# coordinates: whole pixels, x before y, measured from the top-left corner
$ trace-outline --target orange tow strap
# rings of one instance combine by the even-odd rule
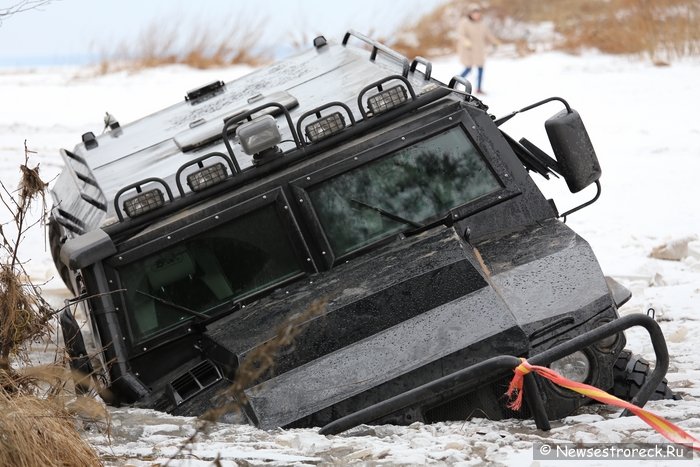
[[[521,364],[514,369],[514,376],[511,381],[506,395],[512,400],[507,407],[518,411],[522,405],[523,385],[523,377],[530,372],[534,372],[558,385],[581,394],[605,404],[627,409],[636,415],[670,441],[700,451],[700,441],[666,419],[618,398],[602,390],[592,386],[567,379],[549,368],[529,364],[525,358],[521,358]]]

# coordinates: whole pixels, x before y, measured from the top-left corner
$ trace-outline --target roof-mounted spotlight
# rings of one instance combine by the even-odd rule
[[[277,145],[282,141],[282,137],[276,122],[275,118],[269,115],[265,115],[240,125],[236,131],[239,138],[242,149],[246,154],[254,156],[254,163],[258,165],[271,160],[276,156],[282,155],[282,151]]]
[[[349,126],[355,125],[355,120],[352,112],[346,104],[338,101],[335,101],[324,104],[305,113],[297,120],[297,132],[303,145],[319,142],[342,132]],[[322,117],[323,112],[331,108],[337,108],[343,110],[337,110]],[[304,126],[306,121],[312,121],[308,125]],[[304,132],[301,131],[304,127]]]
[[[220,162],[192,173],[187,176],[187,183],[191,190],[195,192],[199,192],[218,184],[227,179],[228,173],[224,164]]]
[[[385,113],[403,105],[409,100],[416,100],[416,95],[412,85],[405,77],[398,75],[391,75],[367,86],[361,90],[358,96],[358,106],[363,118],[367,118]],[[386,90],[384,87],[387,82],[399,82]],[[376,90],[376,92],[365,99],[369,92]]]
[[[313,142],[317,142],[340,132],[346,127],[345,119],[340,112],[335,112],[325,117],[323,117],[313,122],[306,126],[305,133],[308,139]]]
[[[260,116],[262,111],[269,112],[270,108],[278,109],[286,120],[291,138],[288,142],[293,142],[297,150],[302,146],[294,126],[289,110],[284,105],[277,102],[269,102],[240,114],[231,117],[224,120],[224,127],[222,131],[222,137],[231,161],[236,168],[236,172],[240,171],[230,140],[229,130],[236,127],[236,133],[243,151],[249,155],[253,155],[253,164],[260,165],[271,161],[285,154],[277,145],[283,140],[275,118],[269,115]]]
[[[281,142],[282,138],[276,122],[275,118],[269,115],[265,115],[240,125],[236,132],[240,140],[241,147],[247,155],[253,155],[274,147]]]
[[[125,221],[123,213],[126,213],[129,218],[138,217],[162,207],[167,202],[164,198],[164,191],[167,195],[168,201],[173,202],[173,194],[168,184],[163,180],[159,178],[151,177],[125,187],[119,190],[114,197],[114,209],[120,222]],[[163,189],[151,189],[144,192],[143,187],[153,183],[160,185]],[[123,203],[121,202],[123,195],[133,190],[136,190],[136,195],[126,199]]]
[[[183,174],[187,172],[187,184],[192,192],[200,192],[223,182],[236,173],[232,160],[222,153],[217,152],[213,152],[187,162],[180,167],[176,173],[175,178],[177,186],[180,196],[185,196],[186,194],[182,184]],[[205,166],[204,162],[212,159],[219,159],[219,161]]]
[[[407,101],[407,92],[405,87],[401,85],[397,85],[388,89],[378,93],[373,96],[368,98],[367,104],[369,109],[373,115],[378,115],[399,106]]]
[[[123,202],[123,208],[127,215],[131,218],[137,217],[152,211],[163,206],[165,202],[163,192],[159,189],[153,189],[142,193]]]

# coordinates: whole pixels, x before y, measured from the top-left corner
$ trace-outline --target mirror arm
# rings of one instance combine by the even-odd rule
[[[564,222],[566,222],[566,217],[571,214],[579,210],[592,204],[598,200],[600,196],[602,191],[600,181],[596,180],[595,182],[597,189],[595,196],[590,200],[564,213],[559,215],[558,217],[563,218]]]
[[[503,117],[497,119],[493,122],[498,126],[499,126],[512,118],[516,115],[530,110],[552,101],[558,101],[562,103],[565,107],[568,113],[572,112],[571,108],[566,100],[562,98],[558,97],[551,97],[532,104]]]

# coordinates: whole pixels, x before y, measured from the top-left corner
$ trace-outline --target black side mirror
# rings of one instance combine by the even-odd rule
[[[577,193],[601,178],[602,171],[594,149],[579,113],[573,109],[569,111],[565,109],[548,119],[545,123],[545,128],[558,163],[561,170],[561,174],[566,181],[569,189],[572,193]]]

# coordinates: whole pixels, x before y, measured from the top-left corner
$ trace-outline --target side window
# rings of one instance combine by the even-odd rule
[[[137,342],[192,317],[188,310],[204,314],[223,304],[256,293],[303,272],[274,205],[268,205],[210,230],[194,236],[175,245],[119,268],[122,286],[127,290],[124,294],[129,322],[134,338]]]
[[[444,132],[324,181],[307,189],[314,209],[336,257],[342,256],[408,228],[414,228],[446,215],[449,210],[500,189],[501,185],[460,126]]]

